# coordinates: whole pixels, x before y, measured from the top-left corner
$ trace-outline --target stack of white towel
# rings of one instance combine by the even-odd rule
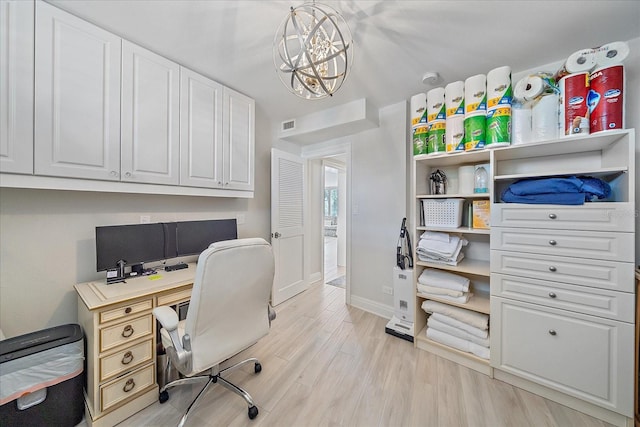
[[[469,291],[470,284],[470,280],[463,276],[436,269],[425,268],[418,278],[417,290],[422,294],[431,297],[463,304],[467,303],[469,299],[473,294]]]
[[[489,343],[489,316],[485,314],[471,311],[430,300],[425,300],[422,305],[422,309],[430,315],[427,321],[426,335],[429,339],[488,360],[490,356]]]
[[[449,235],[448,233],[440,232],[426,231],[420,237],[416,251],[418,257],[421,261],[445,264],[450,265],[456,265],[465,257],[461,249],[468,244],[467,240],[456,235]]]

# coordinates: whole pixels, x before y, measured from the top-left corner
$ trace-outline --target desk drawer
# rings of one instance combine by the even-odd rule
[[[491,234],[491,249],[510,251],[535,253],[583,258],[603,259],[617,261],[634,262],[634,233],[604,232],[514,228],[492,227]]]
[[[535,255],[525,253],[491,250],[490,263],[492,272],[516,276],[580,285],[626,292],[633,292],[634,282],[634,264],[602,260],[564,257],[537,254]]]
[[[153,315],[150,313],[141,317],[129,320],[116,325],[100,329],[100,351],[103,352],[110,349],[148,335],[151,336],[153,329]]]
[[[151,339],[122,350],[112,355],[100,358],[100,382],[132,369],[144,363],[152,360],[154,355],[153,346],[153,340]]]
[[[190,299],[191,295],[192,288],[190,286],[189,288],[161,295],[157,297],[157,306],[167,306],[174,305],[186,301]]]
[[[100,387],[101,411],[105,411],[120,403],[131,399],[141,392],[145,391],[151,386],[155,385],[155,378],[154,365],[151,364],[119,379],[113,382]]]
[[[632,323],[634,316],[634,307],[633,300],[628,293],[549,281],[546,281],[492,273],[491,278],[491,295],[521,301],[539,304],[560,309],[602,317]]]
[[[635,232],[635,207],[629,203],[607,203],[599,202],[576,206],[548,205],[529,205],[505,203],[494,203],[491,207],[491,227],[515,227],[578,230],[608,231]]]
[[[151,299],[135,302],[124,306],[109,310],[106,310],[100,313],[99,318],[99,323],[102,324],[115,320],[121,319],[127,317],[131,317],[137,314],[153,308],[153,300]]]

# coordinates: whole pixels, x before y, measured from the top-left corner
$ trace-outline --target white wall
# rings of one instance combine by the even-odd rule
[[[256,124],[255,198],[251,199],[238,199],[199,197],[122,194],[0,188],[0,327],[8,337],[60,324],[77,322],[77,306],[74,284],[104,277],[105,272],[97,273],[95,259],[95,226],[106,225],[139,223],[141,215],[149,215],[152,222],[202,219],[235,218],[238,213],[245,214],[245,224],[237,226],[239,237],[262,237],[269,240],[270,228],[270,138],[270,125],[257,107]]]

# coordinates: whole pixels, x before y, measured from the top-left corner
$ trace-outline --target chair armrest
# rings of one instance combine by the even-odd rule
[[[164,329],[165,329],[169,332],[176,330],[178,326],[179,320],[177,313],[173,309],[168,306],[161,306],[153,309],[153,314],[160,323]]]
[[[181,373],[186,373],[191,371],[191,350],[190,337],[186,334],[181,340],[179,336],[178,329],[179,319],[177,314],[170,306],[161,306],[153,309],[153,314],[167,332],[174,346],[166,349],[170,358]]]

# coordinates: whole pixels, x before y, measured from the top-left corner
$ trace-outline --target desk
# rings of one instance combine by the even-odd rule
[[[106,284],[106,280],[90,282],[74,285],[78,296],[78,322],[83,327],[86,338],[86,368],[87,382],[85,392],[86,424],[99,427],[114,425],[158,400],[158,387],[156,379],[156,325],[152,313],[153,307],[179,304],[189,300],[196,270],[196,263],[190,263],[187,269],[168,272],[161,270],[155,275],[127,279],[125,283]]]

